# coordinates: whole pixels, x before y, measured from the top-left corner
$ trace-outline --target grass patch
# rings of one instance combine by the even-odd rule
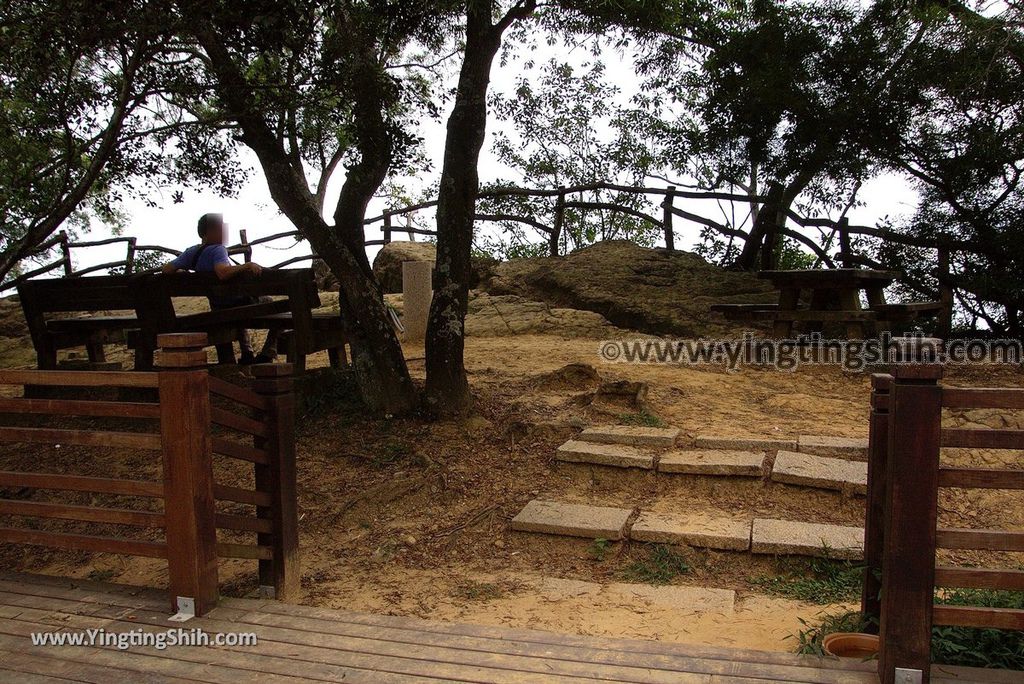
[[[659,545],[647,548],[646,556],[633,562],[621,571],[621,577],[628,581],[659,585],[669,584],[676,576],[687,574],[691,568],[682,555],[665,545]]]
[[[806,560],[786,560],[788,567],[783,574],[755,578],[750,581],[761,590],[771,595],[824,605],[857,600],[860,597],[863,577],[863,566],[846,561],[840,561],[824,558],[815,558]]]
[[[1024,670],[1024,635],[1023,631],[940,626],[932,628],[931,650],[933,662],[946,665],[985,668]],[[836,632],[863,631],[866,625],[859,611],[824,615],[816,623],[800,622],[806,627],[790,637],[798,640],[797,653],[819,655],[823,654],[822,643],[825,635]],[[936,602],[943,604],[1001,608],[1024,609],[1024,592],[989,590],[960,589],[938,592]]]
[[[619,419],[622,424],[633,426],[652,427],[661,428],[666,426],[663,420],[656,416],[645,411],[635,413],[625,413],[619,415]]]
[[[602,562],[612,547],[612,543],[607,539],[603,538],[599,538],[594,540],[588,548],[589,555],[597,562]]]

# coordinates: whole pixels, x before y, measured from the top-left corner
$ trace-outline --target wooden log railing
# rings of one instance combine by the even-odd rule
[[[865,530],[865,565],[862,613],[876,625],[880,637],[879,674],[882,684],[897,683],[897,670],[920,671],[920,682],[929,682],[930,652],[933,625],[1024,630],[1024,610],[937,604],[935,588],[995,589],[1024,591],[1024,574],[1022,570],[936,565],[936,549],[958,549],[1024,552],[1024,531],[954,529],[937,526],[939,488],[1024,489],[1024,471],[947,466],[940,463],[940,452],[943,447],[1003,449],[1024,449],[1024,430],[942,428],[942,408],[970,409],[983,408],[1024,409],[1024,388],[954,388],[941,386],[942,369],[938,364],[899,365],[892,375],[876,374],[872,379],[867,508]]]
[[[294,405],[290,364],[255,365],[253,391],[208,375],[205,333],[160,335],[157,372],[28,371],[0,371],[0,385],[87,388],[125,388],[134,393],[156,391],[156,403],[134,396],[128,401],[10,397],[0,398],[0,413],[19,418],[42,417],[44,423],[59,415],[63,421],[112,417],[122,422],[142,419],[141,430],[51,427],[0,426],[0,443],[56,444],[143,449],[161,453],[160,476],[151,480],[19,471],[0,469],[0,490],[74,491],[162,502],[162,510],[26,500],[23,496],[0,499],[0,516],[18,519],[56,519],[164,532],[162,541],[151,534],[84,534],[16,526],[0,526],[0,542],[161,558],[167,561],[172,608],[178,611],[180,597],[192,598],[199,615],[213,607],[218,597],[218,558],[257,559],[262,594],[293,599],[299,589],[295,470]],[[214,481],[214,462],[223,457],[238,467],[223,469],[233,474],[251,467],[253,488]],[[246,544],[218,539],[218,532],[255,535],[255,543]],[[224,511],[217,502],[229,502],[232,508]],[[239,506],[251,507],[249,514],[238,513]]]

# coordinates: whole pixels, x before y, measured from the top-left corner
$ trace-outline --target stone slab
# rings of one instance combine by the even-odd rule
[[[631,539],[639,541],[673,544],[684,544],[695,547],[726,550],[747,551],[750,546],[750,521],[723,517],[717,518],[700,514],[669,514],[644,511],[635,521],[629,533]]]
[[[695,438],[695,449],[715,449],[738,450],[797,450],[797,440],[785,438],[769,438],[753,436],[731,437],[708,435],[700,435]]]
[[[604,595],[621,600],[644,603],[685,613],[709,612],[724,613],[733,613],[736,593],[732,590],[677,585],[657,586],[642,584],[613,583],[606,586]]]
[[[611,426],[597,426],[584,429],[577,439],[584,441],[599,443],[624,444],[633,446],[662,448],[674,446],[680,434],[680,430],[676,428],[659,428],[653,427],[613,425]]]
[[[762,554],[789,554],[828,557],[838,559],[858,560],[863,558],[864,534],[863,528],[783,520],[755,518],[752,527],[752,552]]]
[[[513,530],[582,537],[593,539],[603,538],[617,541],[623,537],[626,525],[632,511],[628,509],[574,504],[550,501],[532,500],[512,520],[511,526]]]
[[[777,455],[772,469],[771,480],[780,482],[843,491],[845,490],[860,494],[866,494],[867,480],[867,463],[838,458],[832,458],[781,450]]]
[[[661,455],[656,468],[661,472],[729,476],[746,476],[759,477],[763,474],[764,452],[758,451],[704,449],[700,450],[674,451]]]
[[[643,452],[635,447],[619,444],[606,444],[569,440],[558,448],[556,455],[557,460],[561,461],[592,464],[626,468],[631,467],[646,469],[654,469],[654,458],[652,454]]]
[[[798,451],[821,456],[844,458],[851,460],[868,461],[868,440],[864,438],[853,438],[829,436],[801,435],[798,438]]]

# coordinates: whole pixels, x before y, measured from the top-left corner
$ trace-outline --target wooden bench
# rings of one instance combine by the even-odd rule
[[[105,360],[103,344],[125,342],[126,331],[138,327],[138,320],[135,314],[136,294],[124,276],[96,276],[92,277],[29,280],[18,284],[17,290],[37,357],[37,368],[53,370],[57,367],[58,350],[82,346],[87,348],[90,361],[101,362]],[[53,315],[123,310],[124,314],[87,317],[57,317]]]
[[[231,343],[236,339],[238,328],[277,330],[281,333],[288,359],[298,373],[304,370],[306,355],[327,349],[333,367],[347,363],[344,347],[346,339],[340,314],[314,313],[320,302],[312,269],[287,269],[275,271],[267,270],[259,277],[238,277],[224,282],[211,273],[150,274],[135,276],[107,276],[26,281],[18,287],[40,368],[56,368],[57,350],[86,345],[91,361],[103,361],[103,344],[124,343],[135,350],[135,369],[152,370],[158,334],[184,332],[205,332],[211,345]],[[175,297],[250,298],[271,297],[275,300],[192,314],[179,314],[174,307]],[[48,314],[107,310],[130,311],[124,315],[83,318],[52,318]]]

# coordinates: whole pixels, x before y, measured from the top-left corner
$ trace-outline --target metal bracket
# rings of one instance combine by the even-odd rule
[[[923,678],[923,674],[921,670],[905,668],[895,668],[894,673],[894,684],[921,684]]]
[[[178,612],[168,618],[169,621],[178,622],[184,622],[196,617],[195,600],[191,597],[187,597],[177,596],[176,601]]]

